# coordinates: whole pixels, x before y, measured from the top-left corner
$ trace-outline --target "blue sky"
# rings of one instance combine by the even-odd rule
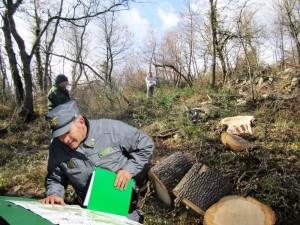
[[[121,15],[121,21],[127,26],[129,31],[133,34],[133,41],[135,46],[141,46],[145,45],[145,41],[149,35],[154,34],[153,36],[158,40],[168,31],[176,28],[176,26],[180,21],[180,14],[185,8],[186,0],[135,0],[138,2],[130,4],[130,9],[122,12]],[[270,32],[269,28],[273,20],[274,14],[274,10],[271,3],[275,0],[250,0],[247,6],[251,6],[256,12],[256,18],[258,23],[263,25],[266,29],[266,32]],[[209,0],[191,0],[191,7],[205,17],[209,9]],[[273,53],[271,48],[268,46],[262,50],[264,53],[264,58],[269,58],[273,58]],[[238,1],[231,3],[234,7],[241,4],[245,1]],[[228,4],[227,1],[218,1],[219,7],[223,4]],[[227,11],[229,16],[233,15],[231,11]]]
[[[123,11],[121,14],[121,21],[127,26],[129,30],[134,36],[134,41],[142,44],[143,40],[151,33],[155,33],[156,38],[162,35],[167,31],[175,27],[178,23],[180,19],[180,12],[184,7],[184,0],[147,0],[138,0],[137,3],[131,3],[129,11]]]
[[[169,13],[167,14],[179,15],[180,9],[181,11],[184,6],[184,0],[150,0],[143,1],[143,3],[133,3],[131,7],[131,8],[135,8],[138,9],[141,15],[149,20],[150,24],[152,27],[156,27],[160,26],[162,21],[161,20],[162,12]]]

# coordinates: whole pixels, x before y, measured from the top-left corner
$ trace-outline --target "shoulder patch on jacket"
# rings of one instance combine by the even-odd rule
[[[113,147],[108,147],[103,149],[97,154],[101,157],[103,157],[111,153],[113,149],[111,148]]]
[[[78,167],[77,166],[75,162],[71,159],[72,160],[67,161],[66,164],[69,169],[73,169]]]

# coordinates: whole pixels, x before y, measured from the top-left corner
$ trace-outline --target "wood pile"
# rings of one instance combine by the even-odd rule
[[[217,170],[212,169],[201,163],[195,163],[191,155],[180,152],[176,152],[164,160],[153,167],[149,172],[149,177],[152,182],[158,198],[168,205],[172,205],[175,197],[175,205],[182,204],[192,209],[196,212],[203,215],[206,209],[216,202],[231,191],[231,185],[229,180],[221,175]]]
[[[240,224],[247,225],[274,225],[276,221],[276,216],[272,209],[252,197],[234,196],[229,195],[233,187],[230,180],[221,174],[218,170],[211,168],[200,162],[195,162],[191,154],[179,152],[174,153],[151,168],[149,172],[149,177],[152,183],[156,193],[159,199],[169,206],[173,205],[177,206],[182,205],[189,209],[191,209],[200,215],[204,216],[204,225],[236,225]]]

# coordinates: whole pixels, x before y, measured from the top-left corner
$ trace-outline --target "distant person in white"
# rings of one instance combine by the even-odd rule
[[[151,75],[147,75],[147,77],[145,79],[146,84],[147,88],[147,97],[149,97],[153,96],[154,92],[154,89],[156,85],[156,77],[155,77]]]

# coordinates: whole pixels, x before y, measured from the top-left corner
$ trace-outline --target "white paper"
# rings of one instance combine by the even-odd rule
[[[95,171],[95,169],[92,174],[91,181],[90,181],[88,190],[84,201],[83,206],[88,206],[89,201],[92,187],[94,181]]]
[[[131,220],[130,221],[127,217],[115,215],[112,214],[84,209],[77,205],[64,205],[66,206],[58,205],[48,205],[42,204],[37,201],[22,201],[8,200],[11,202],[22,207],[31,211],[50,221],[50,222],[54,224],[65,225],[139,225],[141,224]]]

